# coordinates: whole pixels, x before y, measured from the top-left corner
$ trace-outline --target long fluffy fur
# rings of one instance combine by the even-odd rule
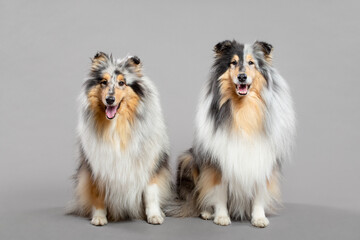
[[[144,202],[146,198],[146,191],[158,192],[159,197],[158,201],[161,207],[166,203],[170,195],[171,179],[168,163],[169,149],[169,144],[159,100],[158,92],[150,79],[143,75],[140,60],[136,57],[127,57],[123,59],[116,59],[103,53],[97,53],[92,62],[90,76],[85,82],[79,98],[80,106],[80,115],[77,128],[79,143],[79,168],[76,174],[75,198],[68,211],[79,215],[91,217],[92,207],[86,196],[89,186],[96,188],[95,196],[103,196],[106,214],[112,220],[117,220],[130,218],[143,219],[149,214]],[[126,81],[126,90],[129,97],[124,97],[115,118],[111,120],[105,119],[104,105],[93,93],[101,83],[104,74],[120,74]],[[152,183],[159,187],[157,191],[148,187]],[[84,184],[81,178],[86,178],[90,176],[88,182]]]
[[[251,213],[255,196],[263,188],[264,207],[266,212],[272,212],[280,201],[279,196],[279,181],[282,163],[290,157],[295,131],[295,115],[292,101],[287,83],[273,66],[271,57],[272,51],[272,46],[263,42],[243,45],[233,41],[224,41],[215,46],[215,59],[210,78],[202,92],[196,116],[196,127],[195,136],[192,148],[179,157],[177,180],[177,186],[178,200],[167,210],[170,215],[183,217],[198,215],[203,211],[211,211],[215,204],[205,196],[213,194],[212,189],[220,183],[216,179],[221,178],[220,182],[225,184],[227,195],[227,208],[232,219],[240,219],[251,217]],[[256,82],[253,78],[253,86],[247,96],[236,96],[234,85],[227,83],[224,79],[234,56],[239,56],[239,72],[247,71],[251,67],[245,64],[247,57],[251,57],[255,67]],[[207,177],[207,182],[214,182],[213,186],[201,186],[201,179],[207,174],[213,177]],[[214,170],[205,172],[209,167]],[[263,226],[267,224],[253,223]],[[261,78],[265,81],[261,85]],[[246,106],[250,109],[245,112]],[[202,192],[205,188],[207,193]],[[260,123],[258,127],[256,121]]]

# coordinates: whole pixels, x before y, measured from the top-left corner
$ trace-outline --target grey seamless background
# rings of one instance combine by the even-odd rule
[[[200,90],[208,76],[213,59],[212,47],[218,42],[227,39],[248,43],[258,40],[266,41],[274,45],[274,64],[290,85],[296,108],[298,123],[297,142],[293,160],[284,167],[283,196],[284,202],[319,205],[360,212],[359,169],[359,143],[360,133],[358,126],[360,119],[359,71],[360,35],[358,11],[359,3],[355,1],[209,1],[38,1],[0,1],[0,66],[1,76],[0,99],[0,160],[0,192],[3,211],[38,208],[45,205],[57,207],[64,206],[71,197],[72,185],[70,178],[76,166],[75,130],[78,112],[76,99],[90,66],[90,58],[99,50],[121,57],[129,53],[139,56],[143,62],[146,74],[155,82],[158,88],[171,142],[172,163],[179,153],[191,146],[194,118]]]

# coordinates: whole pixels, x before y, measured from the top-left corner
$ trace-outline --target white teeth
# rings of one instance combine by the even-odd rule
[[[241,95],[247,95],[249,89],[249,85],[245,84],[238,84],[240,85],[236,85],[236,89],[238,94]]]

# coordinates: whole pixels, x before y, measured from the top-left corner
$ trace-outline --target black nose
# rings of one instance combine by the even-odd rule
[[[238,75],[238,80],[241,82],[245,82],[247,78],[247,75],[244,73],[242,73]]]
[[[114,103],[115,101],[115,97],[113,96],[107,96],[106,99],[106,103],[110,105]]]

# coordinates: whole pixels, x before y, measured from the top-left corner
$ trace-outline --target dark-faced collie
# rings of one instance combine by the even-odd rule
[[[80,161],[76,176],[75,198],[68,211],[83,216],[90,217],[92,225],[106,225],[108,220],[137,219],[146,219],[149,224],[161,224],[164,220],[162,208],[170,195],[171,183],[171,177],[168,165],[169,144],[157,90],[149,78],[143,75],[141,63],[139,57],[127,57],[123,59],[116,59],[101,52],[93,57],[89,78],[85,81],[80,97],[80,114],[78,126]]]
[[[284,160],[288,158],[293,141],[295,118],[292,103],[287,84],[272,65],[272,46],[264,42],[257,42],[243,45],[235,41],[223,41],[214,46],[215,60],[210,78],[202,92],[196,118],[196,130],[192,148],[179,157],[179,163],[177,177],[177,190],[182,206],[168,210],[170,214],[177,216],[189,216],[198,214],[205,219],[213,218],[215,223],[221,225],[229,225],[233,219],[251,218],[251,223],[257,227],[265,227],[270,223],[264,214],[273,210],[279,200],[279,181],[281,166]]]

